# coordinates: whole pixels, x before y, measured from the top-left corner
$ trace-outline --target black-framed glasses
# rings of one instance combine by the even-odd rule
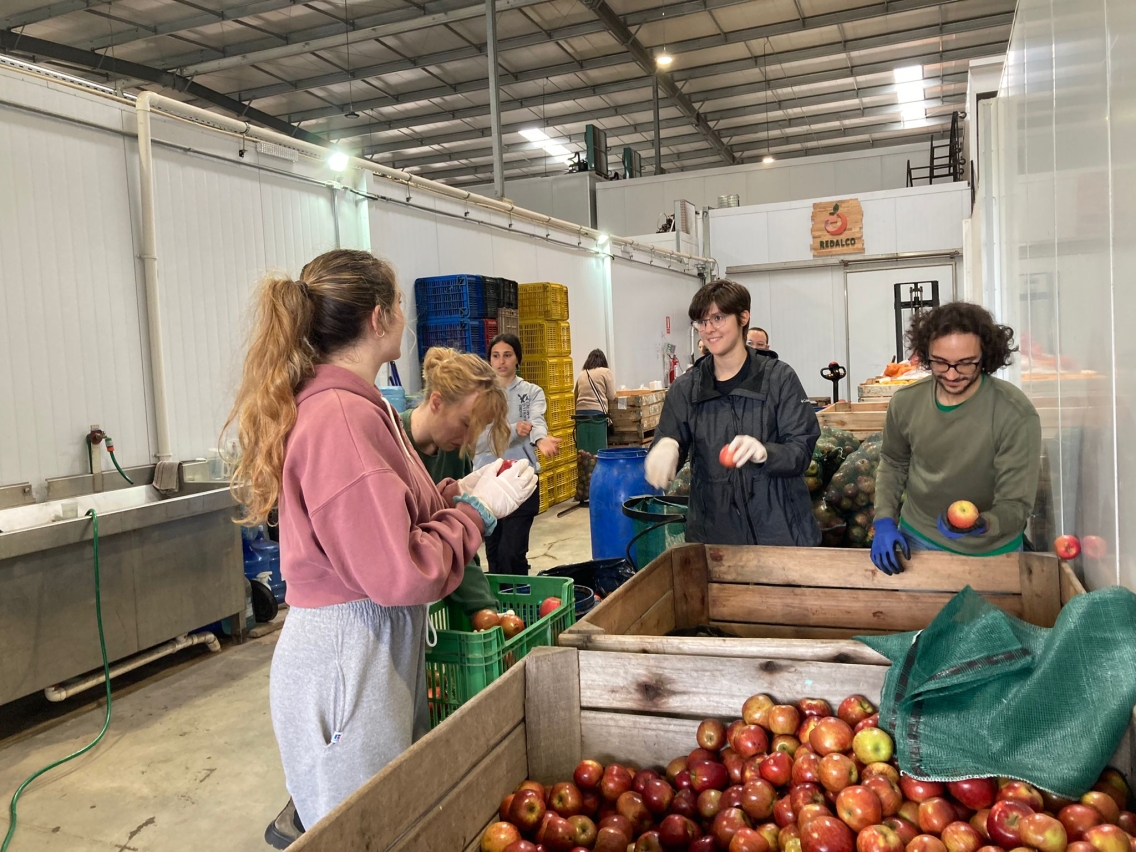
[[[728,317],[728,315],[718,313],[709,317],[692,321],[692,326],[698,330],[704,330],[709,327],[717,329],[723,325]]]
[[[981,358],[972,360],[970,359],[954,363],[939,359],[931,358],[929,363],[931,367],[932,372],[938,375],[947,375],[953,368],[960,377],[970,377],[976,374],[981,364]]]

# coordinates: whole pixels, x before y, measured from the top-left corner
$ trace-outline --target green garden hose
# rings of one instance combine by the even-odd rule
[[[97,512],[92,508],[86,514],[93,519],[93,548],[95,599],[95,610],[106,688],[106,710],[105,719],[102,729],[92,742],[71,754],[36,771],[21,784],[11,799],[9,810],[9,825],[7,833],[0,848],[0,852],[7,852],[16,829],[17,821],[17,805],[22,794],[31,783],[45,773],[90,751],[102,740],[108,729],[111,720],[112,706],[110,670],[106,647],[101,606],[101,593],[99,551],[99,533]]]
[[[114,450],[113,439],[108,436],[103,435],[101,440],[105,440],[108,453],[117,471],[128,484],[134,485],[133,481],[123,470],[119,464],[115,455]],[[91,435],[88,435],[86,440],[88,451],[89,472],[94,475],[93,464],[92,441]]]

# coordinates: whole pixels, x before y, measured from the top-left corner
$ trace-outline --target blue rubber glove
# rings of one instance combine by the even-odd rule
[[[957,532],[951,529],[944,515],[940,515],[937,522],[937,527],[940,533],[945,537],[951,540],[956,540],[967,537],[984,534],[988,528],[988,524],[985,518],[980,516],[974,527],[967,531],[963,532]]]
[[[898,529],[895,521],[890,518],[881,518],[874,521],[874,538],[871,550],[871,559],[875,566],[884,573],[890,575],[902,573],[904,568],[897,555],[897,548],[905,558],[910,559],[910,550],[906,539]]]

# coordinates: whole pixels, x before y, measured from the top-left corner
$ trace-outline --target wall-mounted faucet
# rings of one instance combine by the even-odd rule
[[[89,432],[85,437],[87,448],[90,472],[92,476],[92,493],[101,493],[103,489],[102,446],[107,434],[96,424],[92,424]]]

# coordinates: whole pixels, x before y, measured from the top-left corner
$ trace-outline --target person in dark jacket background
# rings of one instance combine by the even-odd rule
[[[803,478],[821,431],[812,405],[795,371],[769,351],[746,347],[746,330],[750,316],[750,294],[746,288],[729,280],[716,280],[701,288],[690,303],[689,315],[710,355],[675,380],[666,397],[656,435],[646,462],[647,480],[662,489],[674,478],[680,465],[690,458],[692,479],[686,533],[686,541],[712,544],[818,546],[822,539]],[[720,454],[732,456],[733,467],[723,466]]]

